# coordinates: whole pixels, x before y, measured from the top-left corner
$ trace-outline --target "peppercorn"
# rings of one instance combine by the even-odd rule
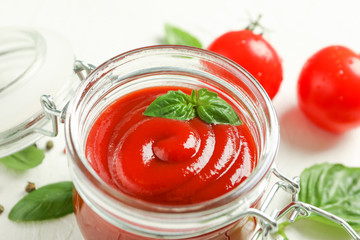
[[[37,189],[36,188],[36,187],[34,183],[32,182],[28,182],[27,186],[25,187],[25,191],[29,193]]]
[[[47,141],[46,144],[46,149],[47,151],[51,150],[54,146],[54,145],[53,141],[49,140],[51,141]]]
[[[0,204],[0,216],[4,211],[4,206]]]

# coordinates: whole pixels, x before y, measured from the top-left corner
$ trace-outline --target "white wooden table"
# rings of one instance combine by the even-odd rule
[[[360,2],[355,0],[332,1],[320,0],[293,1],[279,0],[266,1],[256,0],[224,0],[220,1],[204,0],[185,0],[179,1],[157,0],[134,0],[130,1],[112,0],[93,1],[81,0],[46,1],[42,0],[0,0],[0,26],[18,26],[51,29],[67,38],[73,48],[77,58],[96,65],[118,54],[135,48],[159,43],[162,36],[164,23],[169,22],[193,33],[207,46],[213,39],[226,31],[239,29],[246,26],[250,17],[254,19],[262,13],[262,24],[270,30],[264,36],[274,47],[283,60],[284,78],[280,91],[273,101],[278,114],[281,130],[281,144],[276,161],[279,168],[290,177],[299,175],[304,168],[314,164],[323,162],[342,163],[351,166],[360,166],[360,128],[341,136],[336,136],[325,132],[312,125],[302,114],[297,107],[296,86],[298,75],[306,59],[322,47],[334,44],[340,44],[360,52]],[[34,223],[15,223],[8,220],[7,215],[14,204],[25,194],[24,189],[27,181],[35,182],[38,187],[54,182],[70,179],[67,167],[67,160],[63,150],[65,145],[62,131],[54,141],[56,146],[49,152],[41,165],[31,170],[24,172],[10,171],[0,164],[0,204],[4,205],[5,211],[0,217],[0,239],[57,240],[73,240],[82,239],[73,214],[57,220]],[[339,233],[336,229],[308,221],[301,221],[288,228],[290,240],[330,240],[349,239],[345,233]],[[43,148],[48,138],[44,138],[37,144]]]

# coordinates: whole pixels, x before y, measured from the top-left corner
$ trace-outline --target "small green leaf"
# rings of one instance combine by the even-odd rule
[[[173,26],[169,24],[165,24],[165,44],[182,45],[191,46],[195,47],[202,48],[202,45],[200,41],[195,37],[181,29],[177,27]]]
[[[37,148],[34,144],[18,152],[8,156],[1,158],[0,157],[0,162],[1,162],[8,168],[18,170],[26,170],[37,166],[42,163],[43,160],[45,156],[43,151],[42,150]]]
[[[341,164],[332,164],[327,163],[323,164],[318,164],[304,170],[300,177],[300,187],[299,200],[318,207],[343,219],[351,225],[356,230],[360,230],[360,168],[354,168],[346,167]],[[332,225],[338,225],[325,218],[315,214],[311,214],[310,218]]]
[[[204,121],[208,123],[222,124],[241,125],[242,123],[238,115],[229,104],[218,96],[217,93],[211,92],[206,89],[200,89],[197,94],[197,102],[198,106],[196,108],[198,116]]]
[[[197,92],[193,89],[191,93],[190,100],[190,101],[195,107],[197,104],[196,93]]]
[[[36,221],[57,218],[61,217],[65,215],[73,212],[72,195],[73,184],[69,181],[62,182],[51,184],[44,186],[30,193],[20,200],[11,210],[9,214],[8,218],[13,221]]]
[[[187,120],[191,119],[195,117],[195,112],[194,105],[190,102],[190,97],[181,91],[169,91],[167,94],[160,96],[153,101],[144,112],[144,115],[149,116],[156,117],[160,117],[172,119],[183,120]]]

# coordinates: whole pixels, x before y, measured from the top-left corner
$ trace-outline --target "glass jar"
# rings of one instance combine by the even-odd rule
[[[192,239],[197,240],[250,239],[255,230],[256,220],[252,217],[257,214],[258,205],[269,182],[269,178],[279,143],[279,126],[274,109],[268,96],[256,80],[242,68],[230,60],[209,51],[182,46],[153,46],[138,49],[120,55],[102,64],[84,80],[71,100],[66,114],[65,133],[70,170],[75,188],[74,193],[74,211],[81,231],[86,239],[124,239],[128,240],[157,239]],[[103,181],[91,167],[86,158],[85,152],[87,137],[94,122],[104,109],[117,99],[134,91],[154,86],[184,86],[190,88],[204,88],[219,91],[245,115],[244,123],[248,125],[256,142],[258,154],[258,164],[252,173],[243,183],[223,196],[202,203],[180,206],[170,206],[146,202],[132,197],[112,188]],[[238,81],[237,87],[230,81]]]

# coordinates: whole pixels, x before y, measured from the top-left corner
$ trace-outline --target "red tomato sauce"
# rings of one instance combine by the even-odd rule
[[[257,162],[257,152],[255,142],[247,125],[243,124],[236,126],[221,124],[208,124],[198,118],[186,121],[144,116],[143,112],[157,97],[166,93],[170,90],[180,90],[187,94],[192,93],[190,88],[168,87],[155,87],[138,90],[119,99],[112,104],[98,117],[88,135],[86,147],[86,155],[90,164],[103,180],[115,188],[139,199],[164,204],[184,204],[197,203],[218,197],[234,189],[250,175]],[[243,116],[238,112],[240,118]]]

